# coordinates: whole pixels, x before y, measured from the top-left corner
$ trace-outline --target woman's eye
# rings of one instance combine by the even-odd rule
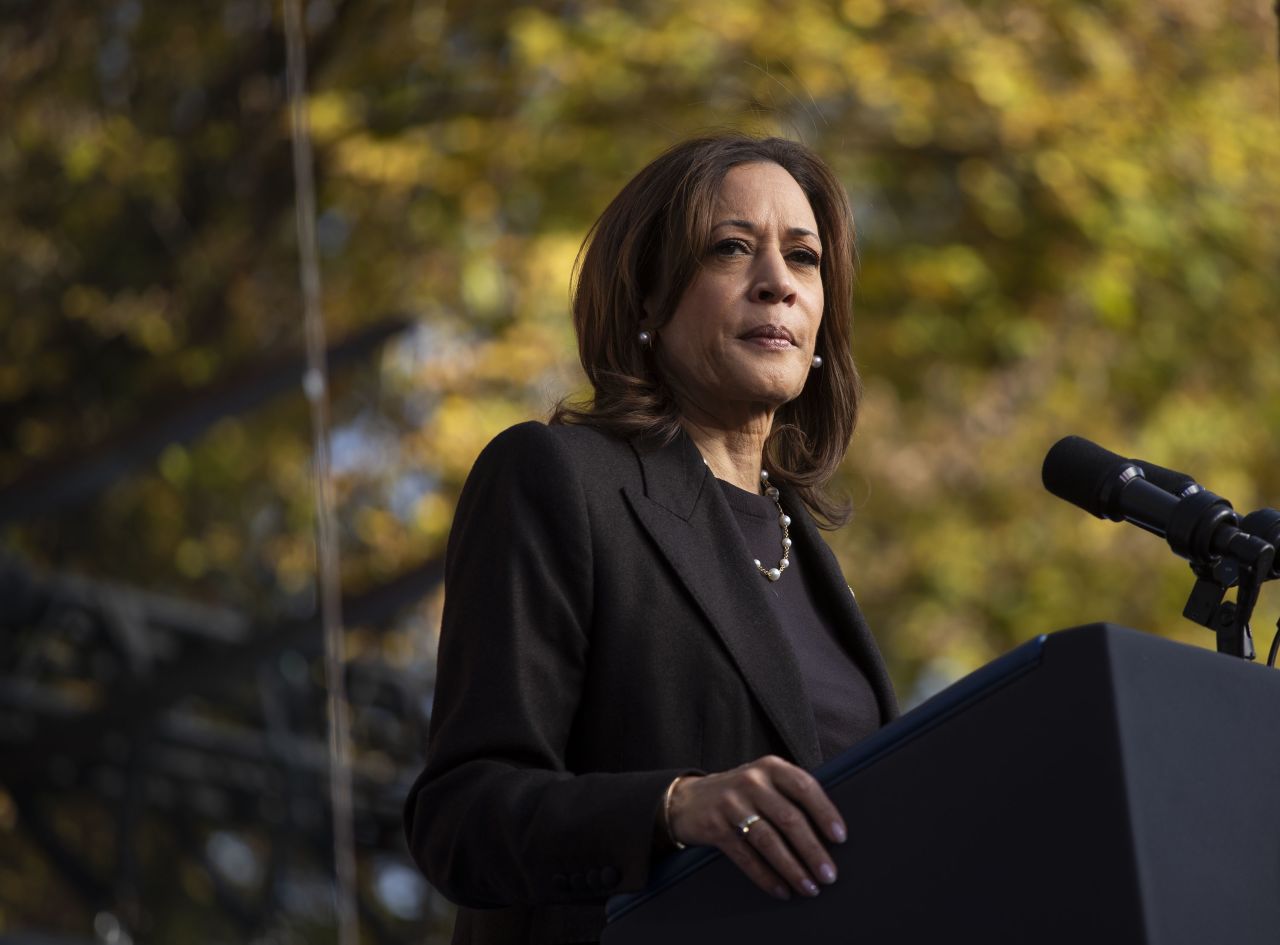
[[[714,251],[719,255],[736,255],[749,253],[749,248],[744,241],[737,239],[727,239],[719,242],[714,246]]]
[[[792,259],[802,265],[809,266],[818,266],[820,262],[820,257],[814,251],[806,249],[797,249],[792,254]]]

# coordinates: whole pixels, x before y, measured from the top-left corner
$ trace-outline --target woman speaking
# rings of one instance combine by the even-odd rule
[[[850,348],[854,226],[845,192],[828,168],[810,150],[787,140],[724,135],[679,144],[639,172],[593,226],[577,275],[573,312],[581,359],[594,393],[589,405],[560,407],[549,424],[525,423],[501,433],[480,455],[460,497],[447,552],[446,595],[427,763],[405,805],[411,852],[434,886],[460,905],[454,943],[583,943],[600,937],[607,896],[644,887],[654,859],[687,844],[718,846],[765,894],[814,896],[837,879],[826,845],[845,841],[845,824],[807,770],[875,731],[898,713],[876,644],[816,523],[841,524],[848,513],[824,491],[851,441],[860,385]]]

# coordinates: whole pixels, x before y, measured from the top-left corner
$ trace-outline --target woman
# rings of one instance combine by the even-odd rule
[[[806,771],[896,716],[896,705],[880,654],[812,514],[834,523],[847,516],[822,491],[846,451],[856,416],[859,385],[849,346],[854,247],[851,214],[842,188],[818,157],[792,141],[727,135],[685,142],[662,155],[628,184],[595,224],[581,263],[573,308],[582,361],[595,392],[590,406],[560,408],[550,424],[524,423],[498,436],[479,457],[460,498],[447,554],[446,597],[427,765],[405,805],[411,852],[434,885],[461,905],[454,942],[583,942],[599,938],[606,896],[643,887],[654,859],[688,843],[716,845],[768,895],[812,895],[837,879],[825,844],[844,842],[844,822]]]

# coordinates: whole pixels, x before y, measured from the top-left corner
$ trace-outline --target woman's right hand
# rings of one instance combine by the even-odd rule
[[[711,845],[717,847],[761,889],[780,899],[789,899],[791,889],[805,896],[818,896],[819,884],[829,885],[836,880],[835,866],[820,837],[836,843],[845,842],[846,828],[842,818],[817,781],[804,770],[776,756],[766,756],[729,771],[708,775],[683,777],[674,785],[667,810],[671,838],[688,845]]]

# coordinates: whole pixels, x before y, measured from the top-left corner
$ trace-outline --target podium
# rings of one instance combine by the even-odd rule
[[[816,771],[847,822],[850,840],[831,849],[840,879],[814,899],[773,900],[755,888],[718,850],[696,847],[663,861],[645,892],[612,898],[602,945],[701,945],[765,943],[1017,943],[1021,945],[1277,945],[1280,941],[1280,671],[1107,624],[1093,624],[1034,639],[952,686]]]

